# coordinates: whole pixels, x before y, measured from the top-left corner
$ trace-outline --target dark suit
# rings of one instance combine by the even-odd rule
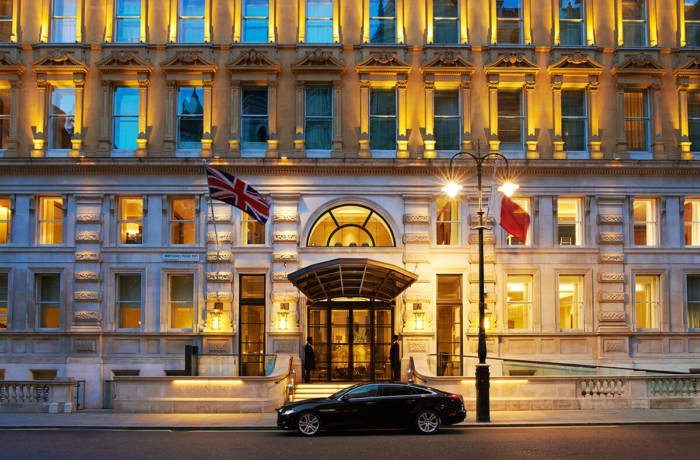
[[[400,381],[401,373],[401,364],[400,349],[398,341],[394,341],[391,345],[390,350],[390,359],[392,374],[392,381]]]
[[[304,348],[303,377],[303,381],[307,383],[310,379],[311,371],[315,369],[315,355],[313,347],[311,344],[307,343]]]

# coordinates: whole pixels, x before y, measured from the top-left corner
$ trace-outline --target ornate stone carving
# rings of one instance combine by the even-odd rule
[[[77,223],[84,224],[88,224],[99,223],[101,222],[101,218],[100,214],[96,213],[79,213],[76,218]]]
[[[622,74],[646,74],[665,73],[664,69],[651,55],[644,53],[640,53],[635,55],[629,56],[620,64],[612,69],[612,73],[615,75]]]
[[[74,301],[100,301],[100,293],[97,291],[74,291]]]
[[[99,258],[99,253],[95,252],[87,251],[83,251],[81,252],[76,252],[75,255],[75,260],[78,262],[98,262],[100,257]]]
[[[100,233],[96,231],[80,231],[76,233],[75,241],[79,243],[95,243],[100,242]]]
[[[333,54],[320,48],[316,48],[311,51],[307,51],[304,57],[292,66],[292,72],[298,72],[318,70],[326,71],[333,70],[341,73],[345,66],[341,60],[335,58]]]
[[[512,69],[514,68],[523,71],[537,72],[540,68],[523,55],[513,52],[510,53],[501,55],[496,61],[486,66],[487,73],[496,71],[497,72],[504,69]]]
[[[599,236],[599,244],[622,244],[624,240],[624,235],[620,232],[601,232]]]
[[[273,291],[272,296],[273,302],[292,302],[296,304],[299,294],[297,291]]]
[[[621,215],[616,215],[600,214],[602,215],[598,215],[598,223],[601,224],[611,224],[615,225],[624,223],[623,216]]]
[[[207,292],[207,300],[226,301],[231,301],[233,297],[232,292],[228,291],[211,291]]]
[[[484,244],[487,245],[493,245],[495,241],[495,237],[493,233],[489,232],[485,232],[484,235]],[[470,233],[469,236],[469,244],[472,245],[477,245],[478,243],[478,233]]]
[[[193,51],[184,51],[180,52],[176,52],[175,56],[161,63],[161,66],[166,72],[171,71],[192,71],[190,72],[202,71],[215,72],[217,68],[216,64],[206,59],[201,53]]]
[[[427,350],[428,351],[426,342],[420,341],[421,342],[415,341],[409,341],[407,344],[408,351],[411,353],[427,353]]]
[[[75,280],[79,282],[82,281],[99,281],[100,277],[98,272],[86,271],[81,271],[79,272],[75,272]]]
[[[604,351],[607,352],[623,352],[625,348],[623,340],[619,340],[615,339],[617,340],[604,340]]]
[[[274,214],[273,219],[273,223],[277,224],[288,223],[296,223],[298,219],[298,215],[297,214],[289,213],[277,213],[279,214]]]
[[[404,223],[407,224],[428,224],[430,223],[430,219],[428,215],[414,214],[405,214],[404,217]]]
[[[615,264],[624,262],[624,254],[618,253],[601,253],[599,256],[599,262],[602,263],[615,263]]]
[[[232,258],[232,252],[207,252],[207,261],[211,263],[216,263],[231,262]]]
[[[284,272],[273,272],[272,275],[272,281],[275,282],[287,282],[289,281],[286,273]]]
[[[218,214],[218,213],[213,216],[209,215],[208,214],[207,223],[211,224],[215,223],[220,224],[230,223],[231,217],[230,215],[226,215]]]
[[[218,237],[218,242],[221,243],[229,244],[233,241],[232,232],[222,232],[218,231],[218,232],[211,231],[207,233],[207,239],[208,243],[217,243],[217,235]]]
[[[600,272],[599,275],[599,281],[603,283],[624,283],[625,279],[625,274],[622,272]]]
[[[225,354],[227,351],[227,347],[225,342],[209,342],[207,343],[208,349],[208,353],[213,354]]]
[[[435,68],[442,68],[446,67],[454,69],[473,70],[474,66],[459,54],[451,50],[447,50],[442,52],[436,53],[434,57],[421,66],[423,70],[432,70]]]
[[[281,65],[268,57],[266,52],[258,51],[254,49],[250,49],[241,51],[238,56],[228,63],[227,68],[233,71],[237,70],[242,71],[251,71],[249,70],[261,71],[269,73],[279,73],[281,70]]]
[[[273,234],[273,242],[278,243],[296,243],[298,240],[298,235],[296,231],[275,231]]]
[[[152,69],[152,66],[148,60],[141,57],[137,54],[121,50],[112,53],[97,63],[97,67],[101,72],[118,71],[123,71],[126,66],[131,72],[135,71],[151,73]]]
[[[396,68],[410,70],[410,65],[402,60],[395,54],[384,52],[373,54],[356,66],[357,71],[361,73],[365,72],[368,70],[377,70],[380,68]],[[376,67],[377,69],[371,69]]]
[[[599,322],[624,322],[626,317],[625,311],[603,311],[599,313]]]
[[[416,232],[414,233],[405,233],[403,238],[405,244],[430,244],[430,237],[429,233],[425,232]]]
[[[73,321],[77,323],[99,323],[103,320],[100,312],[91,310],[76,310],[73,315]]]
[[[206,276],[207,277],[207,281],[212,282],[230,282],[233,280],[233,276],[232,272],[208,272]]]
[[[404,255],[404,263],[425,263],[429,261],[429,254],[426,252],[406,252]]]
[[[76,339],[73,343],[73,348],[75,352],[87,352],[91,353],[96,351],[96,341],[91,339]]]
[[[273,254],[273,262],[280,263],[296,263],[298,260],[298,254],[295,252],[278,252]]]
[[[608,292],[604,291],[599,293],[599,301],[609,303],[625,303],[625,292]]]
[[[65,52],[59,49],[55,49],[32,63],[32,68],[36,73],[61,71],[70,72],[78,72],[87,73],[87,66],[82,62],[77,59],[70,53]]]

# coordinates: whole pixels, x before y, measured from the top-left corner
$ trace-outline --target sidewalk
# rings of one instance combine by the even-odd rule
[[[275,429],[276,413],[250,414],[116,414],[110,411],[87,410],[70,414],[20,413],[0,413],[0,429],[36,428],[107,429],[147,429],[212,430],[244,430]],[[467,420],[457,426],[468,427],[569,426],[643,424],[700,423],[700,410],[660,410],[629,409],[625,410],[528,411],[492,411],[490,423],[475,423],[474,413],[470,412]]]

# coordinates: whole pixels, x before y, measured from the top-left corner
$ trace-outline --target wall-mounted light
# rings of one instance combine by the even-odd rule
[[[289,302],[285,302],[280,304],[280,309],[277,313],[277,317],[278,327],[279,330],[288,330]]]
[[[213,307],[212,328],[215,330],[220,330],[221,326],[221,318],[223,311],[223,302],[215,302]]]
[[[421,303],[413,303],[413,312],[415,324],[415,330],[424,330],[425,315],[425,311],[423,311]]]

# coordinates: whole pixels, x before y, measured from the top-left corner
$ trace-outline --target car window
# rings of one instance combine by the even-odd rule
[[[379,385],[372,384],[370,385],[364,385],[356,388],[348,392],[346,395],[349,398],[362,398],[373,397],[377,396],[378,392]]]
[[[423,395],[428,394],[432,394],[430,391],[423,389],[415,387],[412,387],[412,390],[414,394],[418,394]]]
[[[399,396],[412,395],[414,394],[411,388],[407,386],[397,385],[382,385],[382,396]]]

